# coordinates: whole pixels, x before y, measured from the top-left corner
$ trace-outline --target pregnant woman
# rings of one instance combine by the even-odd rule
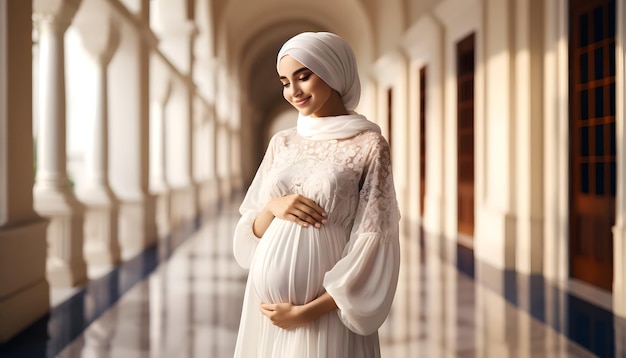
[[[250,268],[235,353],[235,357],[294,358],[358,358],[381,357],[377,331],[387,316],[396,290],[399,267],[398,223],[399,215],[392,175],[389,145],[381,134],[378,126],[354,111],[360,97],[360,84],[354,55],[349,45],[337,35],[325,32],[299,34],[286,42],[278,53],[277,68],[285,99],[299,111],[297,127],[277,133],[271,140],[261,164],[240,208],[241,218],[237,224],[234,236],[234,255],[241,267]]]

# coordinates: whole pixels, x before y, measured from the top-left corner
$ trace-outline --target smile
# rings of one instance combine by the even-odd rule
[[[307,104],[311,97],[306,97],[306,98],[294,101],[293,103],[297,106],[301,107]]]

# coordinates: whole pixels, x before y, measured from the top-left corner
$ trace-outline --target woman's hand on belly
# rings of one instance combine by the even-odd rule
[[[274,217],[294,222],[305,227],[312,225],[317,228],[326,223],[326,212],[313,200],[298,194],[292,194],[286,196],[274,198],[269,201],[262,212],[257,217],[253,225],[253,232],[257,237],[261,237],[267,229]]]
[[[260,310],[274,325],[284,329],[289,329],[304,325],[337,308],[335,301],[326,291],[321,296],[310,302],[304,305],[294,305],[290,303],[269,304],[261,303]]]
[[[293,305],[290,303],[268,304],[262,303],[260,306],[260,311],[275,325],[284,329],[289,329],[304,325],[309,322],[302,313],[302,311],[304,306]]]

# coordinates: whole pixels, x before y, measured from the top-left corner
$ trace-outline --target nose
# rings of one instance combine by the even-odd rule
[[[297,85],[294,83],[292,83],[290,87],[291,87],[291,93],[292,97],[297,97],[301,96],[302,92],[298,85]]]

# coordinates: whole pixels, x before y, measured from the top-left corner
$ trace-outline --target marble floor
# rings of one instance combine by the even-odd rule
[[[111,357],[118,358],[147,357],[182,358],[231,357],[234,349],[246,274],[233,260],[231,250],[232,230],[238,215],[234,209],[227,209],[167,254],[161,250],[146,254],[141,260],[129,263],[111,275],[103,276],[101,283],[88,286],[54,308],[51,314],[0,349],[0,357]],[[501,290],[477,278],[477,265],[471,261],[463,263],[463,252],[458,252],[457,264],[449,264],[438,255],[426,251],[418,238],[402,238],[403,259],[399,286],[390,316],[379,331],[382,347],[382,356],[387,358],[426,357],[626,357],[626,324],[606,312],[583,303],[583,313],[574,311],[576,298],[552,288],[542,281],[531,280],[526,284],[520,279],[503,275]],[[512,281],[515,289],[507,288]]]

